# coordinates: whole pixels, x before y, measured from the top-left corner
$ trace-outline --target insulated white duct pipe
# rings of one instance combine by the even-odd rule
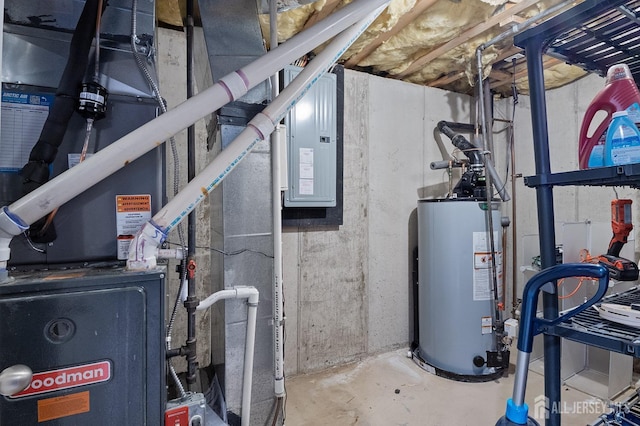
[[[173,135],[226,104],[244,95],[253,87],[298,58],[367,16],[372,10],[388,4],[389,0],[358,0],[337,11],[321,22],[295,36],[250,64],[224,77],[216,84],[118,140],[85,161],[65,172],[0,211],[0,282],[7,277],[6,265],[10,257],[9,244],[12,238],[27,229],[29,225],[152,149]]]
[[[131,244],[127,264],[128,269],[139,270],[155,268],[158,247],[166,238],[171,229],[179,224],[237,165],[253,148],[261,140],[265,140],[273,131],[276,125],[307,91],[347,49],[386,7],[386,4],[378,8],[365,19],[339,35],[303,69],[301,73],[263,111],[255,116],[233,142],[225,149],[198,175],[148,222],[139,231]]]

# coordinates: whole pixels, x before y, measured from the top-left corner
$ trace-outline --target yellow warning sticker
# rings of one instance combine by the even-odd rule
[[[147,194],[148,195],[122,195],[116,196],[117,213],[134,212],[144,212],[151,211],[151,196]]]
[[[38,401],[38,423],[82,413],[89,412],[90,410],[90,392],[88,391],[68,395],[59,397],[44,399]]]

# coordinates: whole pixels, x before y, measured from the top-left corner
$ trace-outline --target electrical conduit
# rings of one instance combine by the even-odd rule
[[[247,299],[248,308],[247,319],[247,326],[245,344],[245,348],[244,369],[243,374],[241,426],[250,426],[250,416],[252,385],[252,376],[256,328],[257,310],[259,299],[259,291],[254,287],[236,287],[219,291],[211,295],[198,304],[196,310],[201,311],[207,309],[218,301],[226,299]]]
[[[281,131],[277,130],[271,134],[272,187],[274,266],[273,280],[274,284],[273,310],[274,324],[273,338],[274,342],[274,393],[277,398],[285,397],[284,372],[284,313],[283,277],[282,240],[282,199],[280,175],[281,171],[281,152],[283,140],[281,140]],[[277,0],[270,0],[269,5],[270,31],[270,51],[278,46],[277,21]],[[276,99],[279,94],[279,74],[275,73],[271,78],[272,99]],[[282,125],[278,123],[275,128],[283,129]],[[277,409],[273,417],[278,418],[279,414]]]
[[[36,189],[0,211],[0,278],[6,274],[6,268],[9,257],[9,244],[12,238],[22,232],[41,217],[68,201],[160,144],[174,134],[226,104],[245,94],[250,89],[296,59],[362,19],[375,9],[388,4],[389,0],[357,0],[335,12],[320,23],[300,33],[247,66],[227,75],[214,85],[162,115],[121,138],[83,162]]]
[[[251,151],[258,141],[263,140],[272,133],[276,125],[307,91],[347,49],[382,11],[385,6],[379,8],[366,19],[345,31],[333,40],[282,92],[280,96],[272,101],[262,112],[257,114],[233,142],[225,149],[198,175],[148,222],[142,228],[136,235],[131,245],[127,267],[133,270],[151,269],[156,267],[157,248],[166,238],[171,229],[179,224],[237,165]]]

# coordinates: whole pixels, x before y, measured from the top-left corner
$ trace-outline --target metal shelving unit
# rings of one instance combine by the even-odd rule
[[[553,186],[579,185],[640,187],[640,168],[638,164],[559,173],[551,173],[549,149],[549,139],[542,58],[543,54],[554,56],[591,72],[604,76],[611,65],[623,62],[628,65],[637,84],[640,80],[640,0],[586,0],[578,5],[546,21],[517,35],[514,39],[514,44],[524,49],[527,63],[531,103],[531,113],[536,174],[525,179],[526,185],[536,189],[541,263],[543,270],[556,264],[553,192]],[[550,406],[559,406],[561,385],[560,366],[560,339],[565,338],[635,356],[640,356],[640,339],[631,332],[624,333],[612,324],[604,324],[603,320],[587,321],[590,312],[586,312],[571,322],[546,329],[543,335],[544,349],[545,393]],[[556,294],[543,293],[543,316],[550,319],[558,317],[558,300]],[[560,413],[551,411],[545,424],[553,426],[560,425]]]
[[[629,186],[635,188],[640,188],[640,163],[615,166],[548,174],[529,176],[524,178],[525,185],[535,188],[542,185],[565,186],[571,185],[592,186]]]
[[[588,309],[568,321],[546,329],[545,332],[561,337],[599,347],[603,349],[633,356],[640,357],[640,329],[602,319],[596,309]],[[640,287],[634,287],[628,291],[603,298],[602,302],[629,305],[633,303],[640,303]]]

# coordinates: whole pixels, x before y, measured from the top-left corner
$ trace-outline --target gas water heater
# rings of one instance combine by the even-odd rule
[[[486,221],[486,211],[489,207],[488,202],[470,198],[452,199],[420,200],[418,206],[419,248],[419,354],[423,360],[444,375],[463,380],[472,380],[474,375],[489,380],[495,375],[497,369],[487,366],[487,352],[496,351],[493,327],[493,305],[492,282],[490,273],[491,261]],[[501,251],[499,234],[500,214],[497,203],[491,203],[491,212],[493,217],[495,241],[499,244],[495,247],[496,271],[501,272]]]
[[[417,364],[431,373],[461,381],[487,381],[502,376],[509,366],[509,352],[503,342],[502,321],[498,306],[502,296],[502,251],[500,234],[501,220],[499,199],[488,201],[483,160],[475,146],[441,122],[439,127],[470,160],[457,164],[466,168],[460,180],[447,198],[418,200],[418,290],[417,294],[418,344],[412,355]],[[440,168],[437,163],[432,163],[432,169]]]

